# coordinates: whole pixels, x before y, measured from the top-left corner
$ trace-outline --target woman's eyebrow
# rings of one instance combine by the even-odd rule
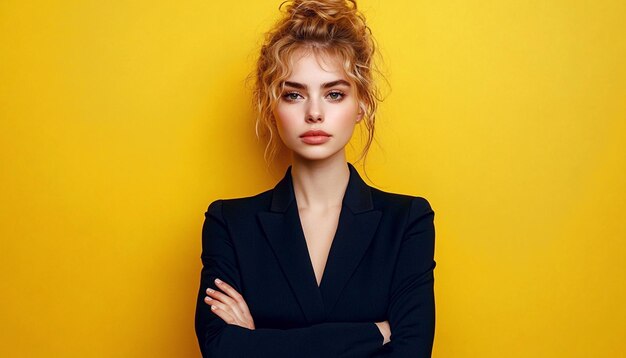
[[[339,85],[343,85],[349,87],[351,86],[350,83],[342,79],[325,83],[322,84],[322,88],[326,89],[327,88],[333,87]],[[303,84],[295,82],[289,81],[285,81],[283,85],[299,89],[303,89],[303,90],[307,89],[307,86]]]

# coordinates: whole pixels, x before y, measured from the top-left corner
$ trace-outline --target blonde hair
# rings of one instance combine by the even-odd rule
[[[274,110],[280,98],[284,81],[290,74],[290,58],[299,49],[311,50],[316,54],[322,53],[334,56],[338,56],[349,79],[355,85],[357,97],[367,131],[367,140],[358,161],[365,158],[374,138],[375,119],[380,95],[373,79],[373,72],[379,73],[373,60],[376,48],[374,39],[363,15],[358,11],[355,0],[296,0],[283,2],[278,9],[287,4],[284,15],[267,33],[258,58],[254,75],[253,101],[257,111],[256,128],[257,137],[265,137],[267,141],[264,157],[268,164],[272,162],[281,147],[281,143],[274,121]]]

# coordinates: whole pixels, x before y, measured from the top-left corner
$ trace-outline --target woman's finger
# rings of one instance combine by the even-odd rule
[[[207,295],[213,299],[225,304],[223,310],[228,311],[234,317],[240,320],[244,320],[246,314],[242,310],[239,304],[233,299],[227,295],[219,291],[208,288],[206,291]]]
[[[219,300],[219,301],[228,305],[235,306],[237,305],[237,302],[232,298],[226,294],[217,290],[214,290],[210,288],[207,288],[206,293],[214,299]]]
[[[221,281],[221,280],[216,278],[215,281],[216,285],[236,301],[238,302],[243,301],[243,297],[231,286],[225,282]]]
[[[229,284],[217,278],[215,280],[215,285],[229,295],[229,298],[232,298],[237,305],[238,309],[235,311],[240,322],[242,327],[245,327],[251,329],[255,329],[254,321],[252,317],[246,302],[243,296]]]
[[[219,317],[225,322],[228,324],[232,324],[236,321],[235,320],[231,314],[225,310],[224,309],[224,304],[216,300],[212,299],[209,298],[211,297],[205,297],[205,303],[209,304],[211,308],[211,311]]]
[[[249,310],[244,298],[240,293],[227,283],[216,278],[215,280],[216,285],[230,296],[238,305],[241,311],[245,315],[250,316]]]

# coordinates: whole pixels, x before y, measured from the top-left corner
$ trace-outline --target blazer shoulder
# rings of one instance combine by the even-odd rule
[[[429,201],[425,197],[398,193],[389,192],[374,188],[372,192],[375,202],[378,202],[378,207],[386,211],[389,215],[401,218],[403,218],[403,229],[406,235],[412,235],[417,233],[426,232],[434,228],[434,212]]]
[[[425,197],[393,192],[385,191],[377,188],[371,187],[374,201],[382,206],[392,206],[404,208],[405,210],[409,210],[411,214],[433,211],[431,204]]]
[[[256,212],[270,207],[271,200],[271,196],[273,189],[269,189],[254,195],[241,197],[229,198],[220,198],[216,199],[210,203],[207,210],[207,214],[215,215],[221,218],[229,213],[245,214],[247,212]]]

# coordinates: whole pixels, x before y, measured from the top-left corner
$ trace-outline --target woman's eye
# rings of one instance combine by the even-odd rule
[[[300,95],[298,93],[292,92],[290,92],[283,95],[284,98],[290,101],[294,101],[297,100]]]
[[[327,95],[331,98],[330,99],[335,101],[338,100],[342,99],[344,95],[340,92],[331,92]]]

